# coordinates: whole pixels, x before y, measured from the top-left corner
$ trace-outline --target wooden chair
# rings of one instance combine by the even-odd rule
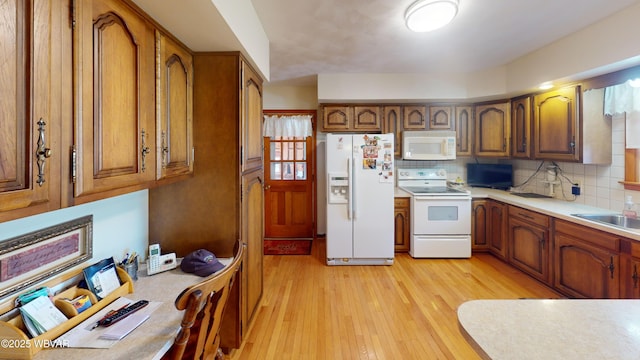
[[[231,263],[219,272],[209,277],[205,278],[199,283],[186,288],[175,300],[175,305],[178,310],[185,310],[180,329],[171,348],[163,357],[163,359],[211,359],[216,358],[223,359],[224,355],[219,347],[220,343],[219,333],[223,312],[238,269],[244,256],[245,247],[239,241],[236,245],[235,256]]]

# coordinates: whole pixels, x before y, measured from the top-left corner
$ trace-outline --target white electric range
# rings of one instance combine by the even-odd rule
[[[447,174],[445,169],[424,169],[404,168],[397,171],[397,183],[398,187],[412,194],[411,207],[411,228],[410,255],[415,258],[469,258],[471,254],[471,195],[469,191],[463,188],[454,188],[447,186]]]

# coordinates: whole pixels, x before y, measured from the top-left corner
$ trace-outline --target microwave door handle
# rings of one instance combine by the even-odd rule
[[[446,138],[442,140],[442,145],[441,143],[442,149],[442,154],[445,156],[449,155],[448,153],[447,140]]]

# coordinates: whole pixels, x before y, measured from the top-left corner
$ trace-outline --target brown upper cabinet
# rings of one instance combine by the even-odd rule
[[[455,106],[456,138],[456,148],[457,146],[456,155],[459,156],[471,156],[473,153],[473,133],[474,119],[473,106]]]
[[[429,106],[429,129],[436,130],[454,130],[454,114],[452,106]]]
[[[61,88],[61,48],[49,45],[60,43],[62,16],[51,1],[26,1],[11,0],[3,2],[0,8],[4,26],[0,26],[0,36],[3,40],[0,52],[0,93],[3,99],[0,120],[0,222],[60,208],[60,167],[62,154],[60,145],[61,111],[62,95],[70,92]]]
[[[475,149],[474,153],[476,156],[493,157],[508,157],[510,154],[510,126],[511,122],[510,115],[510,101],[497,103],[480,105],[475,106],[476,125],[475,123]]]
[[[531,147],[532,143],[531,130],[531,97],[527,96],[527,97],[518,98],[512,100],[512,108],[511,112],[512,120],[512,133],[511,137],[512,141],[512,151],[511,156],[515,158],[531,158]]]
[[[157,179],[175,179],[193,173],[194,152],[192,131],[193,123],[193,61],[191,53],[187,49],[167,35],[156,29],[156,66],[157,74],[156,78],[157,94],[156,100],[158,104],[156,116],[157,120],[156,127],[157,144],[156,165]]]
[[[382,131],[382,107],[375,105],[323,105],[321,108],[323,113],[320,131],[329,132],[365,132],[378,133]]]
[[[249,171],[257,169],[262,169],[263,163],[263,143],[262,126],[263,122],[262,103],[262,92],[263,80],[244,60],[240,62],[242,79],[240,105],[240,112],[241,128],[243,132],[241,139],[242,162],[241,167],[243,173]]]
[[[398,106],[383,106],[383,118],[382,133],[394,133],[394,157],[401,157],[402,151],[402,140],[401,131],[402,119],[401,106],[397,105]]]
[[[153,25],[127,3],[117,0],[75,1],[76,26],[73,37],[75,86],[75,120],[73,180],[75,184],[74,193],[77,202],[81,202],[104,198],[106,194],[92,195],[97,193],[126,188],[146,188],[145,184],[155,179],[156,152],[155,107],[155,30]]]
[[[426,130],[426,123],[427,109],[425,105],[407,105],[403,107],[403,130]]]
[[[535,159],[543,159],[565,161],[580,161],[580,145],[578,107],[578,101],[580,94],[580,86],[572,86],[539,94],[534,96],[534,154]]]

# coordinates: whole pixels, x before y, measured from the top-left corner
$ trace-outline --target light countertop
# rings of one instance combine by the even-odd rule
[[[582,360],[599,359],[624,360],[638,359],[640,355],[640,300],[580,300],[558,299],[551,300],[524,299],[520,300],[474,300],[463,303],[458,309],[458,320],[463,334],[476,350],[484,359],[503,360],[529,360],[578,359]]]

